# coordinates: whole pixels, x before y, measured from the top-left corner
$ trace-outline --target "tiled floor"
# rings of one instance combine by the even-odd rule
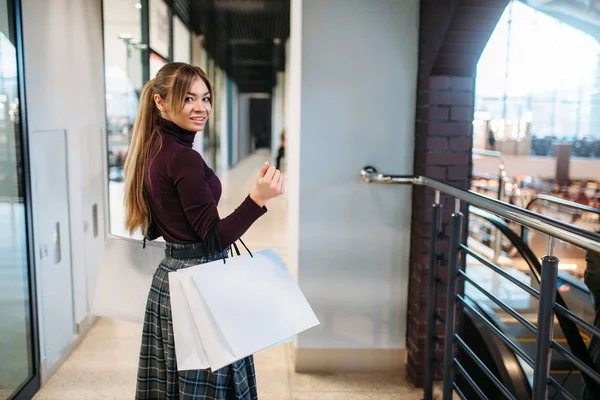
[[[69,400],[132,399],[135,388],[137,360],[140,343],[141,325],[103,319],[99,321],[74,353],[34,399],[39,400]],[[292,344],[287,344],[255,354],[260,400],[417,400],[422,398],[422,391],[414,388],[399,374],[390,373],[364,374],[350,373],[328,374],[298,374],[293,371]],[[254,225],[244,238],[247,245],[252,249],[275,247],[285,260],[287,256],[287,200],[283,197],[268,204],[269,212]],[[220,205],[223,216],[235,208],[252,187],[255,175],[263,161],[268,159],[268,154],[258,154],[244,161],[235,169],[223,177],[224,195]]]

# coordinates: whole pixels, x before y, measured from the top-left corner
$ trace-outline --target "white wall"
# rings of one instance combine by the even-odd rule
[[[398,356],[405,347],[411,218],[411,189],[407,187],[362,184],[358,175],[363,165],[372,164],[383,170],[404,174],[412,174],[418,54],[418,0],[292,0],[290,53],[288,61],[287,131],[290,215],[290,266],[321,322],[320,326],[300,335],[296,341],[296,369],[343,368],[367,369],[381,367],[381,362],[395,368],[404,362]],[[326,349],[346,349],[336,361]],[[342,364],[356,355],[352,366]],[[396,359],[383,361],[390,354]]]
[[[67,136],[70,221],[74,323],[85,322],[88,311],[88,299],[93,286],[99,260],[102,254],[105,234],[106,186],[106,169],[103,50],[101,0],[55,0],[48,2],[33,0],[22,0],[27,119],[29,133],[57,130],[65,130]],[[92,230],[92,206],[98,204],[99,235],[94,238]],[[53,301],[53,293],[40,293],[39,302]],[[52,213],[50,209],[33,209],[34,213]],[[52,322],[52,315],[40,316]]]

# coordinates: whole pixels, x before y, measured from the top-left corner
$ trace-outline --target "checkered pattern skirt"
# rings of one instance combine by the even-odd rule
[[[216,371],[202,370],[178,371],[177,366],[171,314],[168,274],[169,272],[199,264],[226,258],[229,253],[226,251],[198,259],[174,259],[167,256],[160,264],[154,276],[147,303],[138,371],[136,400],[163,399],[231,400],[257,400],[256,380],[253,356],[248,357]],[[186,248],[194,245],[166,244],[174,249]]]

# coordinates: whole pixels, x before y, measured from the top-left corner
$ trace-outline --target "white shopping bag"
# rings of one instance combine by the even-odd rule
[[[102,262],[99,269],[92,307],[91,314],[99,316],[118,319],[136,323],[143,323],[148,295],[152,282],[153,276],[159,264],[163,259],[165,255],[164,251],[166,246],[164,242],[147,242],[144,249],[141,240],[126,238],[114,235],[109,235],[106,241]]]
[[[209,368],[214,371],[261,350],[286,341],[301,332],[316,326],[319,322],[305,297],[275,250],[271,249],[254,253],[252,257],[247,254],[227,259],[225,264],[220,260],[169,273],[175,346],[179,370]],[[172,278],[179,284],[174,286]]]
[[[178,370],[186,370],[209,369],[210,367],[203,343],[194,322],[192,310],[198,312],[197,304],[193,298],[190,302],[185,294],[188,292],[187,287],[192,282],[189,276],[190,267],[179,271],[169,273],[169,283],[170,293],[171,313],[173,324],[173,329]]]

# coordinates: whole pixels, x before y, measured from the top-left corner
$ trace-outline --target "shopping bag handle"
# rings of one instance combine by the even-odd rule
[[[218,246],[219,249],[223,249],[223,248],[220,236],[218,233],[217,227],[218,221],[213,225],[211,232],[212,232],[212,237],[216,239]],[[245,244],[241,238],[237,239],[240,241],[250,256],[253,258],[253,254]],[[233,248],[234,246],[237,255],[240,256],[241,254],[237,245],[234,240],[233,244]],[[223,258],[223,263],[226,264],[226,258]],[[230,245],[229,250],[230,248],[230,253],[233,254],[233,253]]]
[[[242,245],[243,245],[245,249],[252,258],[253,258],[253,254],[245,244],[241,238],[239,240]],[[241,254],[238,247],[234,241],[233,246],[237,255],[240,256]],[[230,251],[233,255],[233,253],[230,245]]]

